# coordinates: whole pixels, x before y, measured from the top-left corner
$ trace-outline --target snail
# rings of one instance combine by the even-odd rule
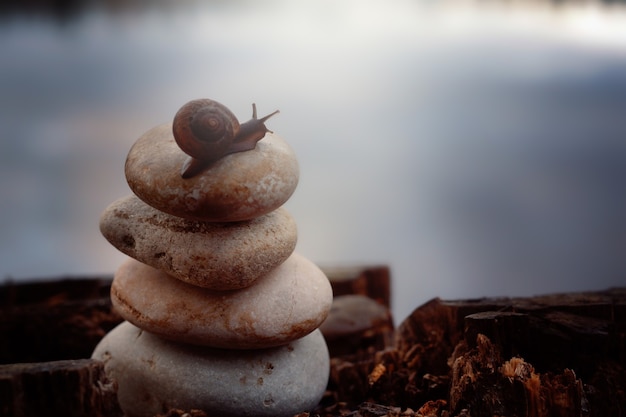
[[[265,121],[280,111],[277,110],[267,116],[257,119],[256,104],[252,104],[253,111],[252,119],[240,125],[235,115],[225,106],[215,101],[208,99],[198,99],[189,102],[182,106],[175,116],[173,123],[173,133],[176,143],[189,157],[183,165],[181,172],[182,178],[190,178],[198,174],[224,156],[233,153],[254,149],[257,142],[263,138],[267,132],[273,133],[265,125]]]

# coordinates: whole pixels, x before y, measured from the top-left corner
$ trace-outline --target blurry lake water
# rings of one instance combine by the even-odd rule
[[[300,186],[286,205],[299,224],[298,251],[322,266],[385,264],[392,268],[394,313],[398,322],[427,299],[529,295],[550,292],[602,289],[626,283],[626,8],[620,3],[389,1],[315,1],[221,2],[92,2],[65,10],[3,10],[0,23],[0,276],[18,281],[114,272],[124,257],[98,233],[99,214],[115,199],[130,194],[122,172],[126,154],[135,140],[153,126],[170,121],[179,107],[192,98],[213,98],[229,106],[242,121],[249,118],[253,101],[262,115],[280,108],[282,112],[267,125],[291,144],[300,160]]]

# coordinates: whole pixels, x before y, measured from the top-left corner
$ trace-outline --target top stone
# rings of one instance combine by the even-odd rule
[[[126,178],[131,189],[142,201],[159,210],[175,216],[196,220],[222,222],[249,220],[268,213],[284,204],[295,190],[299,177],[299,167],[294,153],[287,143],[276,135],[268,132],[263,140],[259,141],[254,149],[225,156],[205,171],[192,178],[182,179],[181,168],[188,157],[178,146],[173,137],[171,124],[163,124],[150,130],[137,140],[129,152],[125,166]]]

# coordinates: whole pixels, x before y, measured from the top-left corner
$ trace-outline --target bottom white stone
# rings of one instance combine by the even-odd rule
[[[123,322],[104,337],[93,352],[92,358],[104,361],[106,374],[118,384],[118,399],[126,417],[152,416],[174,408],[186,410],[201,409],[210,415],[223,416],[289,416],[315,408],[325,391],[329,375],[329,357],[325,340],[319,330],[286,345],[273,348],[256,350],[229,350],[187,345],[165,340],[138,328],[128,322]]]

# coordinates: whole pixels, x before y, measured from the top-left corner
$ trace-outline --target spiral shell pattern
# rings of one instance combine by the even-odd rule
[[[187,154],[197,159],[206,160],[218,159],[226,153],[239,129],[239,123],[235,115],[225,106],[215,101],[208,99],[197,99],[189,102],[178,111],[173,121],[173,133],[178,146]]]

